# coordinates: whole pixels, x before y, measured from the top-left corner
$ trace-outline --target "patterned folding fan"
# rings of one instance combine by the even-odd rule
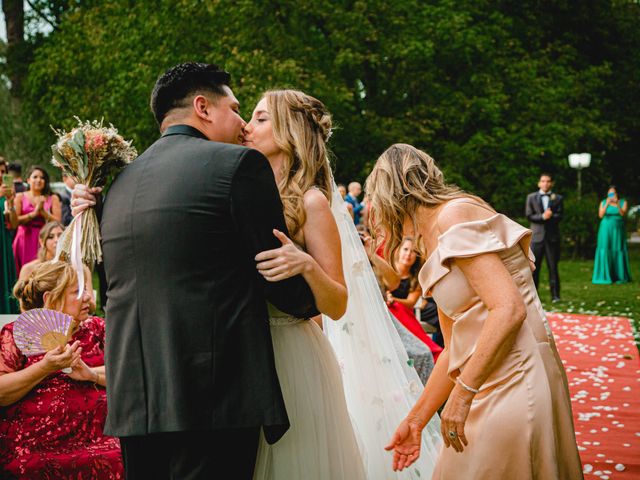
[[[15,343],[24,355],[28,357],[44,353],[60,346],[64,347],[67,343],[70,337],[73,318],[68,315],[58,311],[46,309],[34,309],[23,312],[14,322],[13,334]]]

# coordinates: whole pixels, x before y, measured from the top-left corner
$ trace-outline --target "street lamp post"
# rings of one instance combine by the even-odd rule
[[[578,199],[582,198],[581,197],[581,170],[590,166],[591,158],[591,153],[571,153],[568,157],[569,164],[571,168],[577,169],[578,191]]]

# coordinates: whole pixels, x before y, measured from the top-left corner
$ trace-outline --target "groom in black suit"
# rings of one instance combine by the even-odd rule
[[[151,107],[163,135],[119,175],[108,192],[102,213],[101,228],[108,289],[106,328],[106,369],[109,401],[105,433],[120,437],[127,479],[251,479],[261,427],[268,442],[276,442],[288,429],[288,420],[275,368],[266,301],[297,317],[308,318],[318,313],[309,287],[300,276],[269,284],[256,271],[255,254],[281,246],[273,234],[273,229],[287,232],[281,202],[270,165],[259,152],[237,145],[242,141],[244,122],[240,116],[238,102],[229,87],[230,75],[214,65],[187,63],[172,68],[159,78],[151,96]]]
[[[563,200],[562,196],[552,191],[553,183],[552,176],[546,172],[540,175],[538,184],[539,190],[528,195],[526,202],[526,215],[531,223],[530,227],[532,231],[531,249],[535,257],[535,264],[536,268],[532,275],[537,289],[539,282],[539,273],[543,258],[546,257],[547,266],[549,271],[549,279],[552,301],[556,302],[560,300],[560,281],[558,271],[558,265],[560,253],[560,235],[559,224],[563,215]]]

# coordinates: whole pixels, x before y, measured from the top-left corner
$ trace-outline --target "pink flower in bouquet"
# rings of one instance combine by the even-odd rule
[[[107,139],[106,136],[98,132],[92,133],[87,132],[85,142],[85,149],[86,153],[98,151],[104,147],[107,143]]]

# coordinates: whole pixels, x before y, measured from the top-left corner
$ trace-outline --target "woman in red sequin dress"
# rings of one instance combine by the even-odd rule
[[[17,283],[13,293],[20,301],[22,310],[42,307],[56,309],[73,316],[76,329],[68,346],[28,358],[20,352],[13,339],[13,323],[7,324],[0,333],[0,478],[79,479],[124,479],[119,443],[116,438],[105,436],[102,432],[107,412],[104,370],[104,321],[97,317],[88,317],[90,295],[87,291],[77,300],[78,288],[77,276],[68,264],[60,262],[44,262],[27,279]],[[67,375],[59,370],[72,365],[72,372]]]

